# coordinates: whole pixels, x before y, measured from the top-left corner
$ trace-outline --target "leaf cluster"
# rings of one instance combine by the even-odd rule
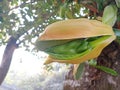
[[[53,5],[53,2],[51,2],[48,0],[34,0],[36,1],[23,0],[17,1],[19,0],[15,0],[7,1],[9,0],[4,0],[0,2],[0,38],[1,36],[0,43],[1,45],[7,43],[7,39],[11,36],[15,37],[17,40],[17,44],[19,44],[19,46],[23,46],[27,48],[30,46],[28,45],[34,44],[34,43],[36,39],[39,35],[44,29],[47,25],[57,20],[56,18],[56,14],[57,6]]]

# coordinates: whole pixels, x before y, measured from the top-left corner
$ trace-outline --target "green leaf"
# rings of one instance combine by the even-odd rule
[[[118,74],[116,71],[110,68],[103,66],[93,66],[96,67],[96,68],[101,70],[114,76],[117,76]]]
[[[120,8],[120,0],[115,0],[117,7]]]
[[[110,5],[106,6],[103,13],[102,22],[111,26],[113,26],[115,23],[117,19],[117,12],[118,10],[116,6],[114,5]]]
[[[118,74],[116,71],[110,68],[103,66],[101,66],[97,65],[97,61],[93,59],[91,60],[89,60],[89,65],[90,65],[105,72],[110,74],[114,76],[117,76]]]
[[[64,5],[60,6],[59,15],[61,18],[65,18],[65,13],[67,8],[67,4],[65,3]]]
[[[76,72],[74,76],[76,80],[77,79],[78,81],[78,78],[79,80],[82,75],[84,70],[85,63],[83,63],[79,64],[79,65]]]

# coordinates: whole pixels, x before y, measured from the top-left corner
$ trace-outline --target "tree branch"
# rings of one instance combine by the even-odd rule
[[[10,37],[10,38],[4,52],[2,60],[0,67],[0,85],[1,85],[9,69],[11,62],[14,51],[17,47],[18,47],[16,43],[16,39],[14,37]]]

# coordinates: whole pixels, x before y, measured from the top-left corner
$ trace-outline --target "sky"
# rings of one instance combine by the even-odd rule
[[[35,55],[31,52],[25,51],[25,49],[23,48],[18,48],[20,49],[16,49],[13,55],[13,56],[10,68],[11,69],[18,71],[21,73],[22,72],[28,73],[30,75],[38,73],[38,69],[37,71],[38,68],[42,70],[44,66],[43,64],[45,60],[46,54],[42,52],[38,52],[37,55]],[[5,47],[6,46],[1,46],[0,49],[0,62],[1,62],[3,54]]]
[[[11,90],[18,90],[14,88],[19,88],[19,90],[23,90],[28,90],[29,87],[29,90],[35,90],[33,89],[37,86],[41,90],[58,90],[56,89],[62,90],[63,86],[64,76],[65,78],[65,73],[67,72],[68,68],[65,64],[52,63],[52,67],[53,67],[52,71],[48,71],[46,70],[44,65],[43,64],[47,56],[46,54],[42,52],[38,52],[37,55],[35,55],[32,53],[27,51],[26,52],[24,48],[18,48],[20,49],[16,49],[13,56],[11,65],[8,73],[2,85],[3,87],[7,87],[8,88],[8,84],[10,89]],[[2,57],[5,47],[6,46],[1,46],[0,49],[0,62],[2,58]],[[9,90],[8,89],[4,89],[7,90]]]

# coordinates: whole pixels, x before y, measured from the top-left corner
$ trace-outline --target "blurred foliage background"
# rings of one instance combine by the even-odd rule
[[[28,50],[29,44],[35,45],[34,44],[36,39],[44,29],[46,26],[58,20],[68,19],[77,18],[83,18],[98,19],[98,21],[102,17],[104,9],[106,6],[111,4],[117,6],[117,8],[120,8],[120,1],[118,0],[0,0],[0,45],[7,43],[8,38],[11,36],[12,36],[18,39],[17,42],[20,46],[25,46]],[[117,20],[119,26],[120,17],[120,13],[118,9]]]

